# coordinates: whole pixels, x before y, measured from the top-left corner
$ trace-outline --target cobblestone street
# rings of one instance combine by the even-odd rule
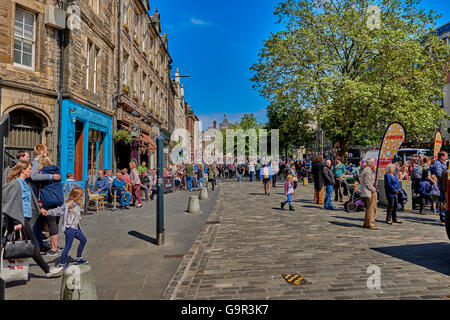
[[[384,223],[387,209],[378,208],[376,223],[380,230],[375,231],[362,228],[364,212],[348,213],[344,211],[342,203],[337,204],[337,211],[326,211],[312,202],[312,186],[299,186],[294,197],[296,212],[281,211],[280,202],[284,197],[281,182],[268,198],[260,183],[222,183],[218,204],[209,219],[211,224],[206,224],[191,249],[182,262],[164,295],[164,299],[407,299],[448,299],[450,294],[450,243],[437,215],[419,215],[414,212],[400,212],[399,216],[404,224],[391,226]],[[366,270],[372,265],[379,266],[381,273],[381,290],[369,290],[366,285],[370,275]],[[308,283],[303,286],[291,286],[281,276],[286,274],[301,274]]]

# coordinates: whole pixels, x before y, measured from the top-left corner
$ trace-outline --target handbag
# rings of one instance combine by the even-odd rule
[[[22,236],[22,231],[20,231],[21,236],[22,240],[15,240],[16,231],[14,232],[10,241],[6,241],[4,245],[4,254],[3,258],[8,260],[21,259],[33,257],[34,253],[34,244],[32,240],[26,239],[26,234],[24,240]]]
[[[29,262],[29,258],[23,259],[17,259],[13,260],[9,259],[4,259],[4,252],[3,248],[0,259],[1,265],[0,272],[1,278],[6,282],[4,283],[9,283],[17,281],[28,281]]]

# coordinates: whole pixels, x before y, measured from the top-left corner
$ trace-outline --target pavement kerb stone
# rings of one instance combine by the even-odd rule
[[[187,287],[184,284],[188,280],[188,287],[193,283],[194,279],[199,279],[197,278],[188,276],[189,273],[193,268],[194,263],[200,260],[205,266],[207,261],[203,261],[203,255],[208,249],[203,248],[205,243],[210,244],[214,242],[216,231],[219,225],[215,224],[206,224],[197,237],[188,253],[186,254],[177,271],[170,282],[169,285],[160,300],[165,300],[184,299],[187,293],[183,287]],[[218,218],[218,210],[223,200],[223,189],[219,187],[219,196],[208,220],[212,221]],[[205,240],[209,237],[209,241]],[[205,258],[207,259],[207,254]]]

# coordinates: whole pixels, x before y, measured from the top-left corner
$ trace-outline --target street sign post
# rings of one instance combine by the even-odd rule
[[[157,149],[157,190],[158,194],[157,199],[157,212],[156,216],[157,222],[156,220],[157,230],[157,245],[160,246],[164,245],[164,231],[165,233],[164,226],[164,183],[163,164],[164,160],[163,155],[163,139],[161,136],[156,139]]]
[[[9,115],[5,115],[0,117],[0,192],[0,230],[1,234],[0,237],[3,237],[3,224],[2,203],[3,178],[4,149],[4,138],[8,136],[9,133],[10,121]],[[0,300],[5,300],[5,283],[3,279],[2,279],[0,274]]]

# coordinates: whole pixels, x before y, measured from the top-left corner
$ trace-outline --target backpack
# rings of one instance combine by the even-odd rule
[[[263,170],[264,174],[264,178],[266,179],[269,179],[269,167],[265,166],[267,167],[264,167],[264,172]]]

